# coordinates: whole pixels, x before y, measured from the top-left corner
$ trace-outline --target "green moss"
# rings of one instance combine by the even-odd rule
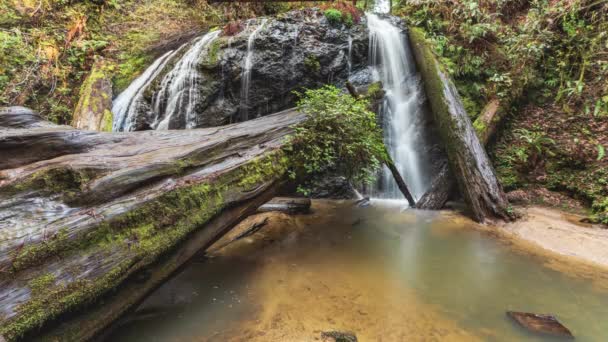
[[[54,285],[56,279],[54,275],[50,273],[46,273],[30,281],[28,284],[34,296],[35,295],[39,295],[45,292]]]
[[[48,238],[41,242],[25,246],[17,251],[13,257],[12,266],[14,271],[16,272],[37,264],[42,260],[44,260],[61,252],[69,248],[70,242],[68,238],[66,230],[60,230],[58,233]]]
[[[218,63],[219,59],[219,54],[221,46],[222,48],[223,41],[221,38],[214,40],[209,47],[205,61],[206,66],[214,66]]]
[[[308,55],[304,60],[304,64],[308,70],[315,72],[317,72],[321,69],[320,63],[316,56],[312,55]]]
[[[113,118],[113,114],[110,110],[106,109],[103,116],[102,121],[101,130],[105,132],[111,132],[112,130]]]

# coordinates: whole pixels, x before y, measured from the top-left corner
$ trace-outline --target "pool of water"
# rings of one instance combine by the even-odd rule
[[[546,266],[542,257],[514,250],[508,243],[486,232],[472,228],[473,223],[456,215],[409,211],[401,212],[398,207],[378,205],[366,208],[354,208],[348,204],[316,202],[313,214],[293,218],[277,213],[260,232],[214,252],[214,257],[197,259],[147,299],[134,314],[127,318],[106,338],[110,341],[318,341],[323,330],[353,331],[361,341],[476,341],[547,341],[556,339],[530,334],[511,322],[504,312],[511,310],[553,314],[572,331],[578,341],[608,341],[608,291],[602,281],[576,276],[576,270],[561,272]]]

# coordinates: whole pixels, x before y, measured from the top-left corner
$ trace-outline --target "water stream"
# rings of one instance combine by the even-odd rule
[[[248,110],[248,101],[249,91],[251,79],[251,72],[253,64],[252,60],[254,52],[254,45],[256,36],[264,27],[268,19],[262,19],[260,23],[251,34],[248,38],[247,46],[247,50],[245,58],[243,62],[243,69],[241,77],[241,90],[240,117],[241,121],[245,121],[249,119]]]
[[[175,51],[171,50],[157,59],[138,77],[122,92],[113,100],[112,111],[114,115],[112,131],[131,131],[133,127],[133,123],[136,118],[138,106],[143,97],[143,93],[155,77],[159,74],[170,59],[174,55]]]
[[[154,129],[169,129],[171,121],[175,115],[179,115],[181,119],[185,121],[185,126],[187,129],[196,127],[196,116],[195,107],[201,99],[199,93],[198,85],[201,84],[201,76],[197,69],[198,62],[202,57],[212,42],[219,37],[221,30],[209,32],[194,42],[192,46],[176,64],[170,72],[162,79],[160,92],[155,96],[153,105],[156,116],[155,122],[152,125]]]
[[[214,258],[197,260],[157,291],[106,340],[111,341],[313,341],[319,339],[321,330],[355,331],[360,341],[550,341],[555,339],[531,334],[514,324],[505,314],[506,309],[553,314],[571,329],[577,341],[608,341],[608,287],[605,279],[590,280],[579,276],[576,268],[559,271],[547,266],[548,259],[514,249],[509,244],[472,227],[473,223],[457,215],[400,210],[388,207],[354,208],[350,205],[327,202],[316,202],[313,214],[292,218],[281,214],[275,215],[256,237],[247,238],[214,253]]]

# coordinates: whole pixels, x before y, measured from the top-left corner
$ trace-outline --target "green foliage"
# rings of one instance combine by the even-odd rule
[[[324,14],[327,19],[330,23],[331,24],[338,24],[342,22],[342,14],[339,10],[331,8],[324,11]]]
[[[310,71],[317,72],[320,70],[320,63],[316,56],[312,55],[308,55],[304,60],[304,64]]]
[[[307,178],[321,174],[325,171],[330,170],[342,175],[355,182],[369,182],[373,180],[378,169],[387,156],[383,141],[381,129],[377,124],[375,114],[367,109],[369,104],[366,100],[356,99],[342,92],[337,88],[329,85],[315,90],[308,90],[303,94],[299,94],[301,98],[298,103],[298,109],[307,115],[307,120],[297,126],[286,147],[292,165],[291,178]]]

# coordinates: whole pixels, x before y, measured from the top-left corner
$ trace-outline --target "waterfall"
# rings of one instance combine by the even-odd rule
[[[201,100],[198,87],[201,83],[201,76],[197,69],[197,65],[203,53],[210,45],[214,41],[218,38],[221,32],[218,30],[206,34],[197,40],[177,63],[173,68],[162,80],[159,93],[155,95],[153,102],[153,109],[156,116],[155,122],[151,125],[154,129],[165,130],[170,128],[170,124],[176,115],[183,117],[187,129],[196,127],[196,114],[195,109],[200,100]]]
[[[121,93],[117,97],[113,102],[112,109],[114,115],[112,131],[128,131],[132,130],[134,121],[137,114],[138,105],[142,99],[145,90],[153,79],[159,74],[170,59],[174,55],[175,51],[171,50],[157,59]]]
[[[252,60],[253,55],[254,51],[254,42],[257,34],[262,30],[264,26],[268,19],[262,19],[260,24],[252,33],[249,37],[247,44],[247,50],[242,69],[241,80],[241,92],[240,115],[240,119],[243,121],[248,120],[248,97],[251,78]]]
[[[351,35],[349,35],[348,40],[348,53],[347,57],[348,73],[349,77],[350,77],[352,70],[352,48],[353,40]]]
[[[383,126],[386,144],[396,166],[403,177],[415,199],[420,199],[427,187],[425,160],[418,153],[419,146],[424,146],[422,131],[422,104],[423,93],[419,86],[415,67],[406,36],[401,29],[392,24],[389,20],[382,18],[375,14],[366,14],[370,36],[370,61],[373,68],[375,79],[381,81],[386,94],[382,105],[380,114],[383,119]],[[389,170],[385,166],[379,184],[372,194],[377,197],[394,199],[403,198]],[[388,11],[388,5],[383,6],[382,1],[378,1],[375,6]]]

